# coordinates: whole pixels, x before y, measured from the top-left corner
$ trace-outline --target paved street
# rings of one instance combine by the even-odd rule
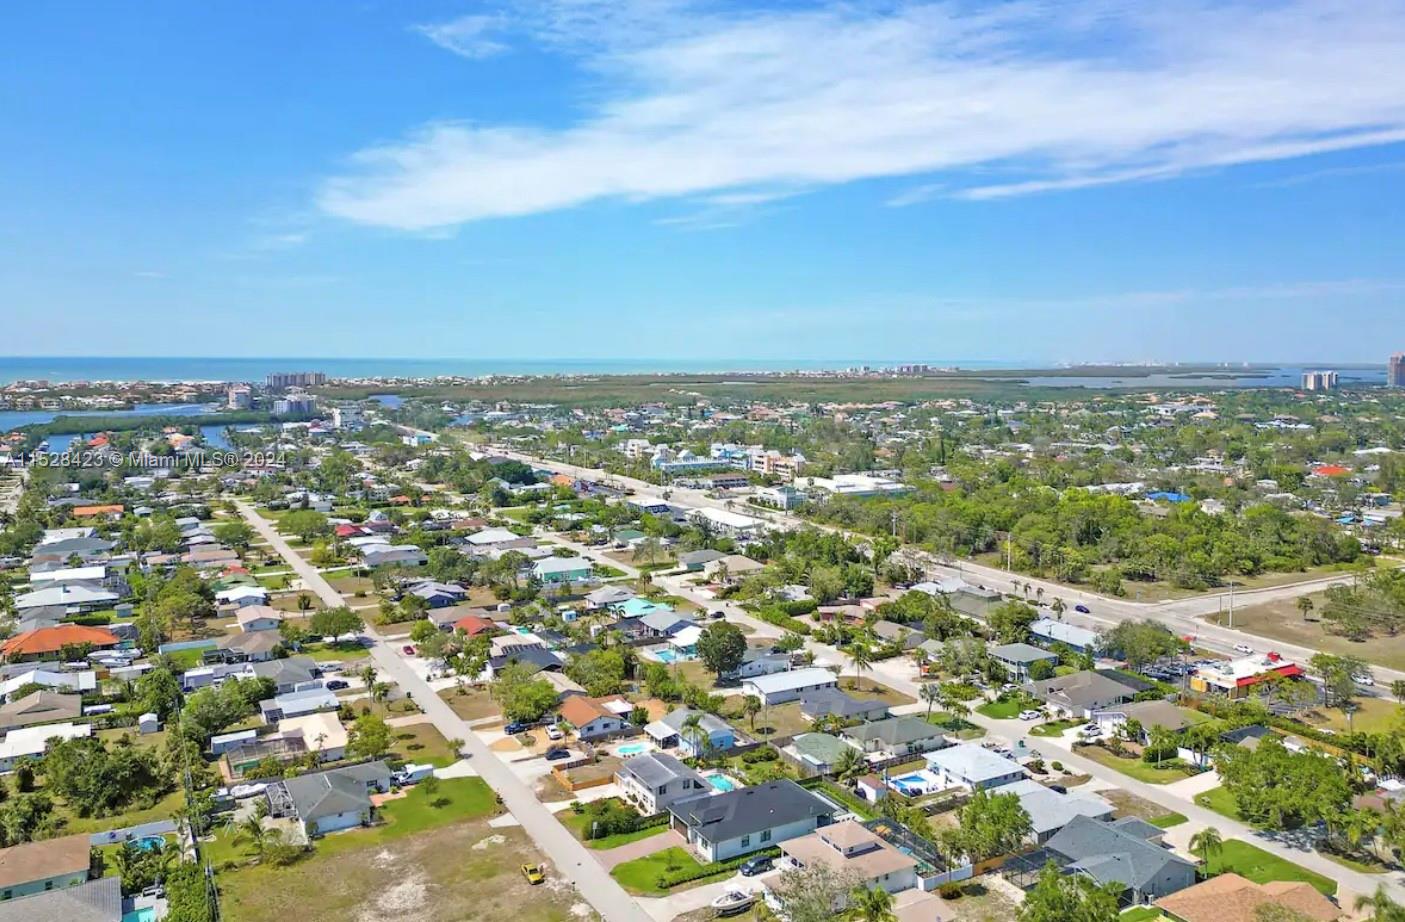
[[[453,711],[369,624],[365,633],[372,641],[371,656],[380,672],[410,694],[445,738],[464,740],[463,749],[473,768],[493,789],[557,871],[574,882],[583,898],[608,922],[649,922],[651,917],[619,886],[585,846],[576,840],[537,799],[534,791],[521,781]],[[328,606],[341,606],[345,602],[313,566],[301,558],[269,522],[258,515],[249,504],[240,501],[235,504],[246,520],[287,562],[309,588]]]

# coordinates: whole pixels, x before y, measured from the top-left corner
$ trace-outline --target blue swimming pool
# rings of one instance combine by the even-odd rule
[[[616,751],[621,756],[628,756],[637,755],[645,752],[649,748],[647,744],[641,743],[632,743],[621,745]]]
[[[166,841],[163,836],[145,836],[134,841],[134,846],[143,851],[149,851],[159,847],[164,847]]]
[[[664,663],[669,664],[673,663],[679,660],[678,656],[674,651],[665,649],[656,652],[655,655],[658,660]]]
[[[716,791],[723,792],[729,792],[736,789],[736,784],[732,779],[724,775],[711,775],[706,777],[708,782]]]
[[[121,918],[121,922],[154,922],[156,915],[154,907],[143,907],[124,914]]]

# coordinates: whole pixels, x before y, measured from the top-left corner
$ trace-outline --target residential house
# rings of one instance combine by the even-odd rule
[[[743,694],[759,697],[764,705],[770,706],[798,700],[807,693],[822,689],[839,687],[836,674],[822,667],[807,667],[776,674],[760,676],[742,682]]]
[[[0,731],[42,724],[74,720],[82,715],[82,697],[77,694],[65,694],[44,690],[38,690],[0,707]]]
[[[0,922],[119,922],[124,916],[120,876],[112,875],[86,881],[66,888],[38,892],[8,901],[0,900]]]
[[[597,740],[628,733],[633,729],[628,720],[608,709],[600,699],[577,695],[566,698],[562,703],[560,711],[561,717],[575,729],[578,738],[585,741]]]
[[[375,544],[363,547],[361,552],[364,565],[369,568],[382,566],[419,567],[427,564],[427,553],[417,545],[407,544],[401,545]]]
[[[709,795],[712,789],[706,780],[694,770],[668,753],[653,752],[625,760],[615,774],[615,781],[620,787],[626,800],[632,804],[645,816],[654,815],[665,810],[673,804],[686,799]]]
[[[51,608],[70,613],[87,612],[109,607],[121,599],[119,594],[96,584],[67,583],[35,590],[14,596],[14,609],[21,614],[30,609]]]
[[[300,740],[303,752],[316,754],[319,762],[339,761],[346,756],[346,748],[349,742],[349,733],[334,711],[324,711],[279,720],[277,724],[277,735],[283,739]]]
[[[406,589],[405,594],[414,596],[424,600],[428,605],[430,609],[442,609],[462,602],[467,596],[467,590],[455,584],[431,580],[425,580],[416,583]]]
[[[92,733],[91,724],[71,722],[30,726],[10,730],[0,742],[0,774],[13,771],[21,760],[42,757],[47,751],[49,739],[73,739],[89,737]]]
[[[270,606],[259,604],[254,604],[240,608],[236,614],[236,622],[241,632],[256,632],[277,631],[284,620],[284,616],[282,612]]]
[[[1137,690],[1105,673],[1092,670],[1086,670],[1066,675],[1027,683],[1024,687],[1029,694],[1053,710],[1080,719],[1090,718],[1094,712],[1107,709],[1131,701],[1136,694]]]
[[[878,889],[894,894],[917,887],[917,860],[887,842],[858,822],[846,820],[819,828],[813,833],[788,840],[780,844],[783,855],[781,866],[797,868],[824,866],[855,882],[855,888]],[[834,908],[837,915],[848,907],[847,893]]]
[[[587,593],[585,599],[588,608],[595,610],[603,609],[622,604],[635,597],[634,591],[624,586],[612,585],[606,585]]]
[[[790,780],[783,779],[702,798],[694,798],[674,803],[669,807],[671,828],[681,833],[704,862],[721,861],[770,847],[814,831],[833,820],[834,806]]]
[[[800,708],[802,717],[813,722],[827,716],[833,716],[845,721],[872,721],[881,720],[888,716],[888,706],[878,699],[857,699],[846,694],[835,687],[828,687],[804,693],[800,699]]]
[[[237,585],[217,591],[215,595],[216,601],[220,606],[230,606],[241,609],[250,606],[267,607],[268,592],[260,586],[248,585]]]
[[[592,573],[593,565],[591,561],[582,557],[548,557],[536,562],[533,566],[533,575],[545,585],[560,585],[589,580]]]
[[[1029,680],[1031,667],[1037,662],[1047,662],[1051,668],[1058,664],[1058,655],[1027,643],[1012,643],[993,646],[988,649],[988,657],[1001,666],[1011,682],[1022,683]]]
[[[390,769],[383,761],[374,761],[300,776],[270,785],[266,792],[270,805],[270,815],[277,817],[291,817],[300,823],[309,838],[369,823],[372,817],[371,790],[384,792],[390,789]]]
[[[925,755],[929,770],[938,775],[942,783],[949,787],[962,786],[973,791],[997,787],[1015,782],[1025,777],[1025,772],[1019,764],[977,744],[963,743]]]
[[[80,648],[105,649],[116,647],[121,641],[111,630],[74,624],[62,624],[17,634],[0,645],[0,657],[13,661],[27,661],[57,659],[64,648]]]
[[[262,663],[255,663],[248,666],[245,672],[257,677],[271,679],[275,686],[275,693],[281,694],[297,690],[314,682],[321,674],[317,661],[305,656],[296,656]]]
[[[91,874],[90,842],[88,834],[76,834],[32,842],[22,842],[0,850],[0,904],[37,894],[74,887],[87,882]]]
[[[274,658],[275,651],[284,643],[278,631],[260,630],[249,633],[242,633],[223,636],[217,642],[217,648],[225,653],[227,662],[265,662]]]
[[[872,757],[882,759],[925,753],[951,745],[938,728],[919,715],[904,715],[865,723],[841,730],[839,734],[844,741]]]
[[[738,554],[729,554],[704,566],[704,573],[711,579],[729,582],[735,582],[741,577],[761,571],[765,565],[748,557]]]
[[[1136,720],[1141,726],[1139,742],[1148,742],[1153,728],[1158,728],[1174,733],[1179,733],[1197,722],[1185,711],[1165,699],[1130,702],[1094,712],[1091,720],[1099,725],[1103,734],[1108,735],[1114,734],[1129,720]]]
[[[1300,881],[1272,881],[1261,884],[1255,883],[1235,873],[1224,873],[1156,900],[1155,906],[1176,922],[1254,922],[1266,918],[1286,918],[1307,922],[1333,922],[1343,916],[1343,910],[1308,883]]]
[[[18,663],[2,667],[4,679],[0,683],[0,698],[10,701],[16,692],[29,685],[37,685],[51,691],[91,692],[97,688],[96,671],[89,669],[67,671],[45,668],[41,665],[29,663]]]
[[[1196,882],[1196,865],[1161,846],[1160,837],[1163,831],[1132,816],[1108,823],[1083,816],[1075,816],[1045,844],[1047,852],[1060,859],[1066,872],[1082,874],[1100,885],[1115,885],[1122,888],[1121,902],[1133,904],[1148,903],[1190,887]]]
[[[727,723],[714,715],[688,708],[678,708],[659,720],[650,723],[644,727],[644,733],[662,749],[677,747],[685,757],[695,757],[705,751],[720,751],[732,748],[735,744],[735,730]],[[685,731],[685,725],[694,716],[700,717],[697,730],[690,729]]]
[[[884,620],[880,620],[875,623],[872,628],[875,635],[885,644],[897,644],[902,651],[909,651],[919,646],[927,639],[925,634],[920,630],[910,626]]]
[[[707,565],[724,558],[726,555],[714,549],[701,549],[694,551],[684,552],[678,556],[678,564],[685,572],[702,572]]]
[[[792,667],[791,655],[787,653],[773,653],[769,647],[748,647],[741,663],[736,669],[724,674],[723,678],[729,681],[735,681],[788,671]]]
[[[1029,633],[1035,643],[1048,647],[1059,644],[1069,647],[1074,652],[1082,654],[1091,654],[1096,652],[1100,644],[1101,637],[1097,632],[1069,624],[1063,621],[1049,618],[1039,618],[1030,625]]]
[[[338,710],[340,703],[335,694],[324,687],[315,687],[274,696],[259,703],[262,718],[265,724],[276,723],[284,718],[300,717],[308,714]]]
[[[789,744],[781,749],[781,754],[784,760],[798,768],[802,777],[811,777],[816,775],[831,774],[847,753],[856,752],[855,748],[838,737],[825,733],[812,732],[796,735]]]
[[[1022,779],[993,790],[994,794],[1017,796],[1031,823],[1031,836],[1036,845],[1044,843],[1076,816],[1083,816],[1098,820],[1110,820],[1115,810],[1113,805],[1098,795],[1075,790],[1069,793],[1061,793],[1030,779]]]

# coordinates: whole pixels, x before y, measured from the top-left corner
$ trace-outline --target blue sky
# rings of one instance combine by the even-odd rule
[[[1377,360],[1405,345],[1405,1],[1142,4],[1127,2],[732,4],[675,0],[519,0],[513,3],[296,2],[260,11],[240,2],[120,4],[53,2],[8,4],[0,58],[0,354],[650,357],[1086,360]]]

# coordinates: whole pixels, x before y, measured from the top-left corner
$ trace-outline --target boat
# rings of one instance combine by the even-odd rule
[[[716,911],[719,916],[725,916],[743,912],[755,904],[758,898],[755,894],[739,890],[729,890],[712,901],[711,908]]]

